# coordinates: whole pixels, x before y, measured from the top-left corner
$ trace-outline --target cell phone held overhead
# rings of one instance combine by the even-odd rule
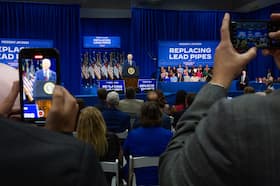
[[[55,85],[60,83],[59,53],[56,49],[50,48],[25,48],[20,51],[19,56],[19,66],[20,92],[21,117],[24,121],[33,123],[38,124],[44,124],[51,106],[52,101],[52,96]]]
[[[260,49],[268,48],[266,49],[280,48],[280,40],[271,39],[269,36],[269,32],[274,32],[278,30],[280,30],[280,22],[278,21],[260,20],[237,20],[235,21],[231,21],[230,26],[230,31],[231,39],[233,46],[236,50],[240,52],[244,52],[248,50],[249,48],[253,47],[262,48]]]

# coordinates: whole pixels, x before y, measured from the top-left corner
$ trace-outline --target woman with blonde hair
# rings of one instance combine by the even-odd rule
[[[87,143],[92,145],[94,148],[98,157],[100,158],[100,157],[104,156],[108,149],[108,143],[106,137],[106,125],[101,113],[97,108],[93,107],[87,107],[83,109],[82,109],[79,116],[77,128],[77,138]]]
[[[106,124],[101,113],[97,108],[90,106],[91,107],[86,107],[80,111],[80,113],[77,126],[77,138],[93,146],[100,161],[114,161],[119,157],[120,151],[120,144],[118,138],[115,134],[111,133],[108,133],[106,128]]]

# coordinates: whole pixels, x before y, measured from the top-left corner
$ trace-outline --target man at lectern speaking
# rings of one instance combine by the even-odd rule
[[[133,60],[133,56],[130,52],[127,56],[127,60],[125,65],[130,66],[134,66],[135,67],[136,66],[136,62]]]

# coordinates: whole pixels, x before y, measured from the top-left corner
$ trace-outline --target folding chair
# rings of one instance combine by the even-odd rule
[[[128,133],[128,129],[127,129],[124,131],[119,133],[115,133],[119,139],[124,140],[127,138]]]
[[[134,171],[135,168],[140,168],[147,167],[158,166],[159,164],[159,157],[150,157],[146,156],[136,157],[132,157],[132,155],[130,155],[129,158],[129,175],[128,186],[136,186],[136,177]]]
[[[101,161],[100,163],[102,168],[104,172],[113,173],[117,174],[112,178],[111,182],[111,186],[119,186],[119,162],[117,158],[115,162],[113,162]]]

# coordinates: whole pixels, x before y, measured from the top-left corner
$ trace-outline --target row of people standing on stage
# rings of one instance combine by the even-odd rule
[[[210,73],[211,75],[211,69],[206,63],[205,67],[202,67],[202,65],[197,66],[197,67],[193,65],[193,66],[190,67],[187,65],[183,68],[181,64],[177,65],[179,66],[175,66],[161,67],[160,70],[160,81],[179,82],[191,82],[206,81],[206,80]]]

